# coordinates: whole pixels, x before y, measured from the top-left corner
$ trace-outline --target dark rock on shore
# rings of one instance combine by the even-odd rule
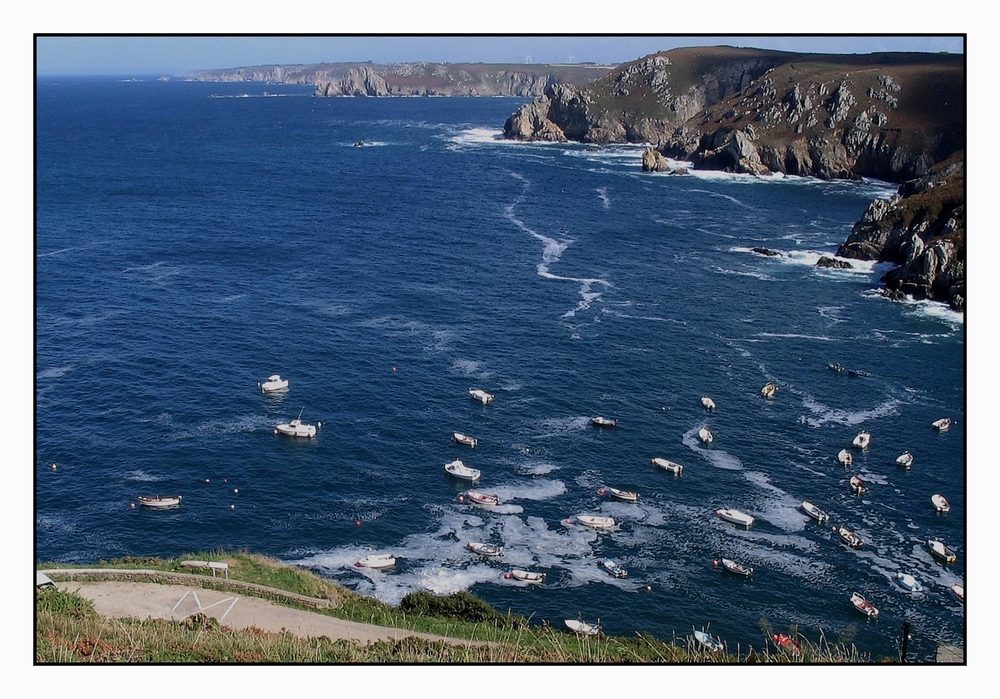
[[[826,256],[822,256],[817,262],[817,267],[837,269],[852,269],[853,267],[850,263],[843,260],[840,260]]]

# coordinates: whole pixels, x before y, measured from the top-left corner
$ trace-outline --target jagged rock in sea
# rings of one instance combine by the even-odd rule
[[[670,171],[670,167],[666,158],[658,151],[650,147],[645,149],[642,158],[642,170],[648,172]]]
[[[752,250],[754,252],[761,255],[774,257],[781,256],[781,252],[774,251],[764,247],[753,247]]]
[[[852,269],[853,267],[850,263],[844,260],[840,260],[826,256],[821,256],[817,263],[817,267],[837,269]]]

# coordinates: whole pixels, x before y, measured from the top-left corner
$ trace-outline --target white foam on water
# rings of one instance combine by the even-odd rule
[[[708,268],[715,273],[726,276],[742,276],[754,278],[764,281],[777,281],[777,279],[760,271],[754,270],[749,270],[729,269],[721,267],[716,264]]]
[[[537,423],[540,428],[544,430],[543,434],[535,435],[539,438],[546,438],[564,436],[568,433],[578,432],[587,429],[591,427],[591,417],[583,416],[573,416],[575,417],[551,418],[543,419]]]
[[[715,442],[710,446],[705,446],[697,436],[698,430],[705,425],[698,425],[685,432],[682,438],[682,443],[717,468],[728,470],[739,470],[743,468],[743,463],[739,458],[715,446]]]
[[[165,477],[152,475],[142,470],[133,470],[125,473],[125,478],[128,480],[140,482],[156,482],[165,480]]]
[[[600,198],[605,209],[609,209],[611,205],[611,201],[608,195],[607,187],[600,187],[595,190]]]
[[[546,475],[561,468],[561,467],[553,463],[544,461],[532,461],[516,466],[516,472],[523,475],[533,475],[535,476]]]
[[[36,374],[36,379],[40,380],[56,378],[60,378],[73,369],[73,365],[66,365],[68,366],[52,367],[41,370]]]
[[[475,360],[463,359],[457,359],[452,362],[451,370],[460,375],[468,377],[484,379],[490,376],[489,372],[483,370],[483,362]]]
[[[896,414],[902,402],[897,399],[891,399],[867,410],[853,411],[831,408],[821,403],[810,396],[804,395],[802,399],[803,406],[810,411],[812,415],[801,415],[798,422],[814,427],[819,427],[828,423],[839,424],[849,426],[859,425],[870,420]]]
[[[960,331],[964,326],[964,314],[954,310],[942,302],[926,300],[914,300],[908,298],[904,303],[905,312],[912,317],[924,318],[939,321],[949,326],[952,331]]]
[[[541,479],[530,482],[507,485],[501,485],[490,489],[491,492],[499,496],[503,504],[513,500],[519,500],[540,501],[552,499],[564,494],[567,490],[565,483],[558,480]]]
[[[503,139],[503,131],[487,127],[475,127],[466,129],[452,135],[447,139],[450,143],[458,145],[498,145],[505,146],[510,145],[515,146],[524,145],[524,143],[514,140]]]

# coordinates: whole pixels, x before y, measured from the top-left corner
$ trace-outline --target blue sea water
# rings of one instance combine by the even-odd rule
[[[902,624],[911,624],[910,660],[932,661],[938,643],[965,645],[964,608],[947,589],[965,578],[965,342],[963,317],[934,303],[890,302],[876,293],[884,266],[855,262],[852,270],[818,269],[819,256],[832,255],[871,200],[895,191],[887,183],[640,172],[641,147],[511,143],[497,140],[504,121],[524,100],[500,98],[314,99],[309,88],[196,83],[41,78],[36,93],[35,391],[35,552],[37,560],[80,563],[129,555],[173,557],[196,551],[248,549],[298,565],[392,604],[419,588],[442,594],[468,589],[498,607],[561,627],[563,619],[599,620],[608,633],[682,638],[705,626],[734,648],[763,647],[767,628],[852,644],[871,657],[897,656]],[[500,495],[503,504],[490,510],[457,501],[470,484],[445,475],[443,465],[457,458],[484,473],[476,489]],[[276,437],[273,427],[299,415],[322,426],[314,441]],[[181,494],[183,507],[165,512],[133,507],[138,495]],[[359,569],[353,563],[371,552],[393,552],[400,561],[391,573]],[[619,526],[605,535],[566,522],[581,513],[613,516]],[[835,458],[863,428],[873,442],[846,470]],[[546,572],[545,586],[527,587],[503,577],[513,566]],[[724,555],[755,567],[751,580],[737,579],[712,564]],[[485,561],[463,547],[471,540],[504,545],[504,557]],[[756,516],[750,529],[735,528],[714,515],[723,506]],[[882,615],[869,622],[848,603],[854,590],[874,601]],[[286,394],[263,395],[256,384],[275,372],[291,380]],[[926,540],[941,539],[959,554],[956,564],[937,563]],[[638,505],[611,501],[599,492],[608,485],[640,492]],[[832,526],[848,526],[867,542],[857,551],[842,545]],[[892,581],[898,571],[914,574],[925,591],[909,594]],[[596,563],[609,556],[628,568],[628,579],[613,579]],[[830,513],[830,523],[813,523],[799,508],[805,499]],[[656,455],[685,465],[679,478],[650,465]],[[934,492],[948,496],[952,512],[938,515],[929,501]],[[454,430],[478,437],[475,450],[452,442]],[[860,498],[847,485],[855,472],[871,486]],[[469,398],[470,386],[496,394],[489,406]],[[862,378],[829,370],[831,362],[872,373]],[[931,422],[948,415],[956,422],[948,432],[933,431]],[[614,430],[591,426],[597,414],[620,421]],[[894,464],[904,450],[916,456],[909,471]],[[769,380],[780,386],[773,401],[759,395]],[[704,425],[716,436],[706,447],[695,436]],[[719,408],[705,412],[700,397],[711,396]]]

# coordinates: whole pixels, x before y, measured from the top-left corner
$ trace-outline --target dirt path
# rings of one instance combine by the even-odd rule
[[[294,609],[249,596],[193,586],[121,581],[89,582],[75,580],[56,583],[60,590],[75,592],[92,601],[97,612],[104,616],[118,618],[126,617],[180,620],[198,612],[214,617],[224,626],[236,629],[253,627],[272,632],[287,631],[302,638],[325,636],[334,640],[344,639],[367,643],[382,640],[396,640],[412,636],[468,646],[477,642],[337,619],[323,614]]]

